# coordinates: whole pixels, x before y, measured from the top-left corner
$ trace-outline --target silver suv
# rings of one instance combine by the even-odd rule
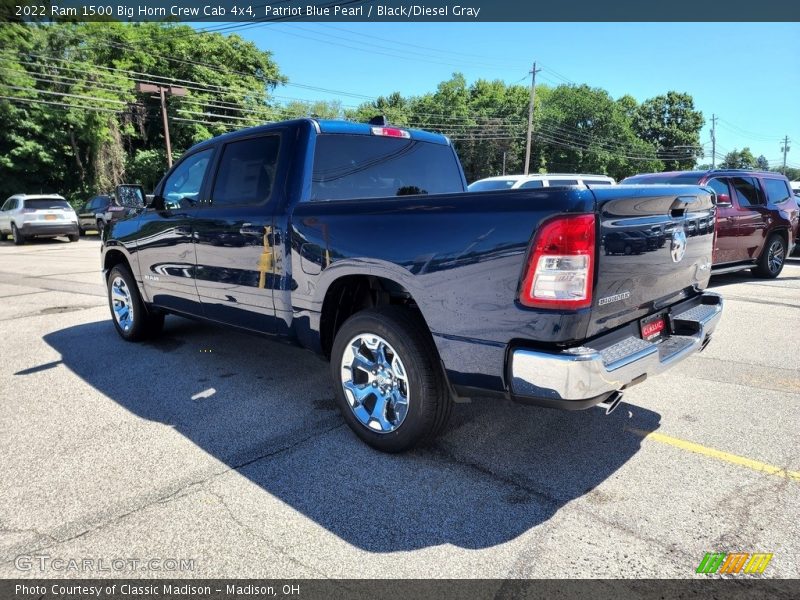
[[[79,237],[78,217],[74,210],[62,196],[52,194],[36,195],[16,194],[7,199],[0,210],[0,241],[5,239],[10,234],[15,244],[19,245],[24,244],[27,239],[35,237],[52,237],[66,235],[72,243],[78,241]]]

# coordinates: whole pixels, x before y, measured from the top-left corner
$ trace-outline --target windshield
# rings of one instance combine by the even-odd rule
[[[42,198],[40,199],[28,199],[24,200],[24,208],[37,210],[56,209],[69,209],[71,208],[69,204],[66,200],[54,198]]]
[[[511,189],[516,182],[516,180],[510,179],[505,180],[488,180],[476,181],[468,186],[468,191],[473,192],[489,191]]]

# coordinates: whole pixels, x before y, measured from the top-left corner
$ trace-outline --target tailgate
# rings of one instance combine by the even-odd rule
[[[707,286],[710,277],[715,216],[715,210],[710,193],[697,186],[651,185],[623,185],[604,188],[593,188],[600,220],[596,281],[592,313],[586,337],[591,337],[628,322],[651,314],[692,295]]]

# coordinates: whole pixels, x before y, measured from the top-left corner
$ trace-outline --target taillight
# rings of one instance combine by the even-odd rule
[[[593,270],[595,251],[595,214],[582,214],[573,216],[562,216],[548,221],[541,226],[533,241],[526,272],[523,280],[519,299],[522,304],[530,307],[560,309],[575,309],[588,307],[592,304]]]
[[[390,127],[372,127],[371,130],[373,135],[378,135],[392,137],[406,138],[406,139],[410,138],[410,132],[398,128]]]

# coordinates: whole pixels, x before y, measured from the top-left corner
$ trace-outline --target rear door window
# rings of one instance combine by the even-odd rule
[[[223,151],[212,195],[212,205],[253,205],[266,203],[271,198],[276,171],[281,136],[273,134],[265,136],[232,142],[226,145]]]
[[[740,207],[756,206],[763,205],[764,203],[760,187],[757,179],[750,177],[732,177],[731,182],[735,190]]]
[[[572,179],[549,179],[549,187],[570,186],[578,185],[578,180]]]
[[[791,197],[791,191],[785,180],[780,179],[768,178],[763,179],[765,189],[769,203],[774,204],[782,202]]]
[[[55,209],[67,209],[71,207],[66,200],[56,199],[26,199],[24,202],[24,207],[28,209],[40,210]]]
[[[463,192],[463,180],[453,149],[448,145],[402,138],[368,135],[322,134],[317,136],[312,179],[311,200],[333,200],[386,197]]]

